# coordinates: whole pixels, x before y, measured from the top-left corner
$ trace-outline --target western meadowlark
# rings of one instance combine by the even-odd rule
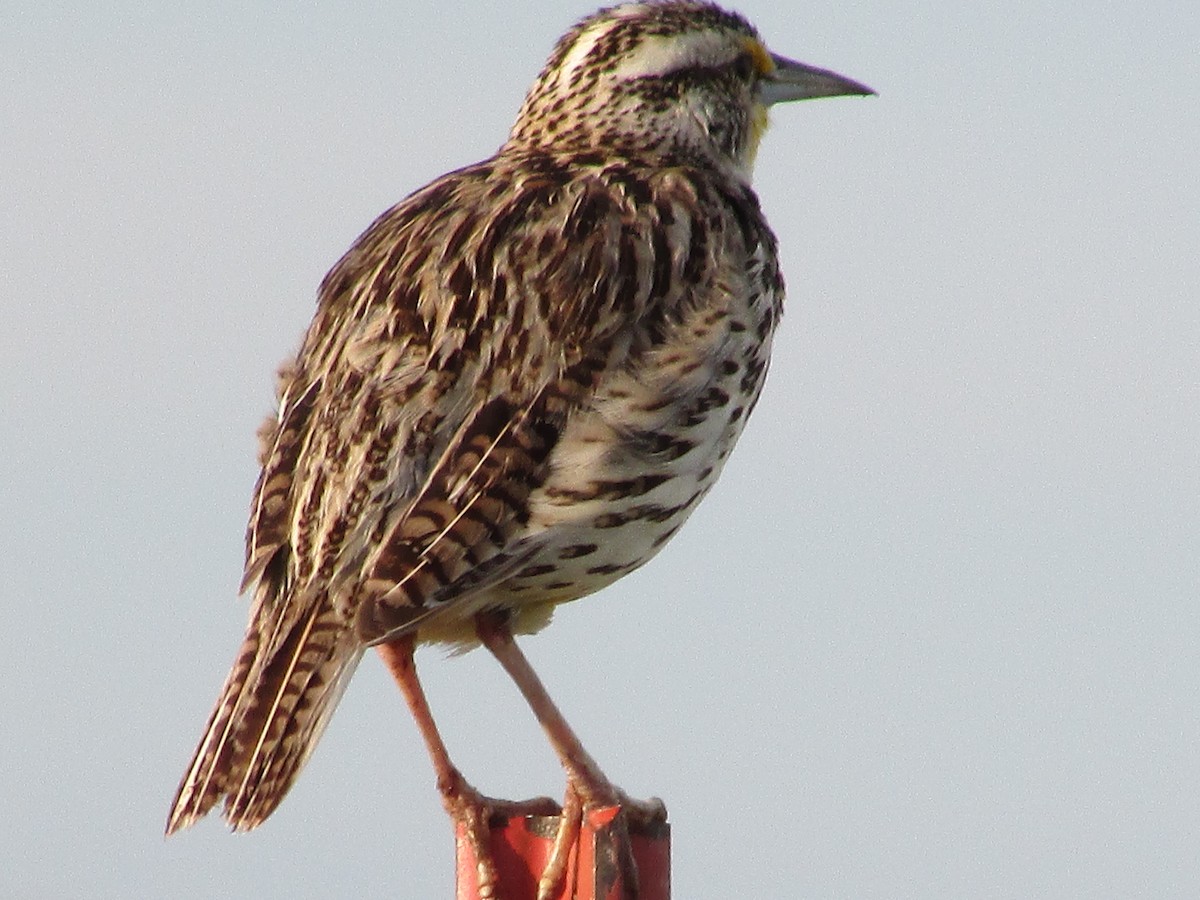
[[[563,761],[571,796],[584,805],[624,802],[571,733],[511,638],[546,626],[556,605],[592,593],[645,563],[671,538],[714,483],[760,393],[784,293],[775,244],[749,180],[772,103],[872,91],[858,82],[771,54],[746,19],[704,2],[646,2],[613,7],[584,19],[561,38],[525,99],[509,138],[493,157],[438,178],[377,218],[321,282],[317,312],[296,357],[280,370],[277,414],[260,429],[260,473],[250,515],[243,589],[254,587],[247,634],[171,809],[167,833],[186,827],[220,801],[234,830],[253,829],[275,809],[306,761],[366,648],[376,646],[395,677],[430,749],[446,807],[480,843],[491,803],[462,780],[441,743],[412,665],[416,643],[484,644],[518,682]]]

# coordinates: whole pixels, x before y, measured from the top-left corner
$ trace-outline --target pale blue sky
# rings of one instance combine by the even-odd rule
[[[760,153],[757,187],[780,240],[791,296],[766,393],[720,485],[654,564],[561,614],[526,650],[599,762],[631,793],[664,796],[674,824],[675,896],[681,900],[745,897],[1196,897],[1200,892],[1200,165],[1200,5],[1177,2],[742,3],[775,50],[872,84],[881,96],[782,107]],[[0,896],[39,898],[450,897],[453,847],[422,746],[380,664],[368,658],[296,790],[259,832],[231,837],[215,818],[168,842],[160,838],[168,804],[239,641],[247,606],[235,597],[258,421],[270,408],[274,366],[300,339],[320,277],[376,214],[435,175],[493,151],[556,36],[591,6],[562,2],[514,12],[504,4],[131,4],[10,3],[0,17],[0,360],[0,548],[7,651],[0,655]],[[457,762],[481,788],[500,795],[559,794],[562,778],[531,717],[496,664],[478,653],[455,661],[423,655],[424,680]]]

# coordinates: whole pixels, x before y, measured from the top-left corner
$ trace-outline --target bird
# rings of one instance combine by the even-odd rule
[[[771,105],[810,98],[875,93],[858,81],[772,53],[747,18],[706,1],[653,0],[612,6],[583,18],[560,38],[523,101],[508,138],[493,156],[440,177],[385,211],[366,229],[320,283],[315,314],[297,353],[279,369],[276,411],[259,430],[259,475],[250,508],[242,589],[253,597],[244,639],[168,815],[167,834],[186,828],[219,804],[234,831],[254,829],[276,809],[309,757],[363,655],[374,647],[396,680],[430,753],[444,806],[466,829],[478,854],[482,895],[499,896],[485,846],[487,818],[503,805],[476,791],[453,765],[420,686],[413,657],[417,645],[440,644],[459,652],[482,646],[494,655],[527,698],[566,769],[567,810],[615,804],[665,817],[661,804],[633,802],[610,783],[573,733],[513,639],[545,628],[558,605],[592,594],[646,563],[672,538],[716,481],[762,391],[785,293],[775,239],[750,180]]]

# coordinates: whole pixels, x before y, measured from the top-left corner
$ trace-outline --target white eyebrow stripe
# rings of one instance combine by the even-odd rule
[[[584,63],[601,37],[608,33],[608,29],[601,29],[597,28],[585,33],[578,38],[564,58],[559,68],[558,83],[569,85],[574,79],[575,73]]]
[[[735,58],[738,48],[732,46],[728,36],[714,31],[703,31],[680,36],[664,37],[648,37],[641,41],[615,73],[618,78],[627,79],[661,76],[695,65],[718,66],[731,62]]]

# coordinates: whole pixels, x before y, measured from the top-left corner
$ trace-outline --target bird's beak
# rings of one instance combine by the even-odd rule
[[[875,95],[875,91],[862,84],[828,70],[817,68],[773,54],[770,55],[775,69],[762,77],[759,83],[760,100],[767,106],[781,102],[845,95]]]

